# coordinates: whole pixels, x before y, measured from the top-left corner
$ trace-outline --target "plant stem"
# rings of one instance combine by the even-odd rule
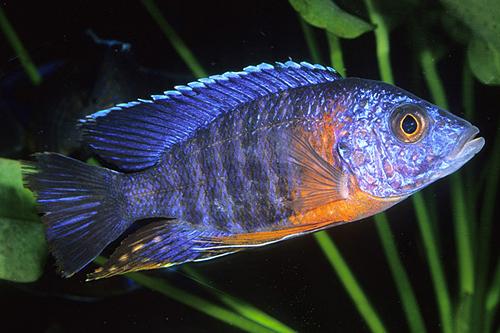
[[[343,58],[341,46],[339,38],[330,32],[326,31],[327,38],[329,46],[330,54],[330,60],[333,66],[339,74],[345,77],[346,73]]]
[[[430,49],[424,46],[420,53],[420,61],[422,69],[424,73],[424,77],[429,88],[433,102],[438,106],[446,110],[449,110],[449,106],[447,101],[446,96],[442,82],[437,71],[436,64]]]
[[[190,278],[204,286],[209,291],[219,298],[220,301],[244,317],[252,320],[257,323],[274,331],[280,333],[291,333],[295,331],[289,327],[250,304],[228,294],[212,286],[205,277],[204,277],[191,267],[187,265],[182,268],[183,270],[188,276]]]
[[[491,326],[494,320],[496,312],[500,303],[500,259],[497,264],[493,278],[486,298],[485,309],[486,314],[485,317],[485,321],[484,332],[491,332]]]
[[[142,2],[144,6],[148,12],[150,14],[179,55],[196,77],[206,77],[207,74],[183,40],[179,36],[162,15],[158,8],[154,2],[154,0],[143,0]]]
[[[484,244],[490,244],[485,240],[479,241],[477,230],[476,215],[479,197],[484,183],[480,178],[478,182],[478,178],[470,172],[476,168],[469,168],[464,170],[466,194],[466,201],[468,206],[467,217],[471,224],[471,238],[473,248],[480,248],[474,253],[475,275],[474,283],[475,281],[474,293],[471,302],[471,309],[469,330],[480,332],[484,331],[485,319],[484,320],[485,312],[483,306],[477,306],[477,304],[483,305],[485,298],[485,290],[487,279],[487,264],[481,254],[482,250]],[[474,100],[475,99],[474,86],[475,82],[466,57],[465,57],[462,68],[462,106],[464,110],[465,118],[470,121],[474,118],[475,109]],[[474,164],[475,160],[468,162]]]
[[[167,283],[162,279],[156,278],[140,273],[130,273],[125,275],[138,283],[150,289],[158,292],[176,301],[208,315],[235,327],[239,328],[244,331],[251,332],[274,332],[274,331],[264,327],[233,312],[220,307],[197,296],[177,288]]]
[[[316,240],[332,267],[343,284],[358,310],[372,332],[376,333],[383,332],[387,332],[382,322],[362,290],[359,284],[334,243],[325,231],[314,233]]]
[[[474,78],[471,71],[467,60],[465,60],[464,63],[462,77],[462,92],[463,106],[465,114],[465,118],[471,121],[474,119],[474,115],[475,111],[474,104],[475,95],[474,88]]]
[[[385,327],[364,293],[356,279],[333,241],[325,231],[321,231],[314,234],[315,239],[332,267],[336,273],[353,302],[370,329],[374,333],[386,332]],[[313,61],[319,61],[319,54],[312,33],[311,27],[299,17],[304,35]],[[339,61],[342,57],[341,48],[337,44],[337,56],[331,60]],[[339,63],[331,63],[335,68],[340,65]],[[331,48],[334,44],[330,43]],[[331,54],[334,51],[330,49]]]
[[[311,60],[315,63],[322,63],[322,62],[318,46],[317,47],[317,42],[315,37],[313,28],[306,22],[301,18],[300,14],[297,14],[303,33],[311,58]]]
[[[388,221],[386,214],[382,213],[375,216],[376,225],[384,250],[387,259],[401,299],[409,327],[412,332],[425,332],[425,327],[419,307],[413,290],[407,274],[401,262]],[[390,41],[388,29],[382,16],[378,12],[371,0],[365,0],[366,5],[371,22],[376,25],[375,34],[377,58],[381,79],[386,82],[394,84],[394,78],[390,61]]]
[[[450,176],[451,182],[451,192],[453,207],[453,212],[455,223],[455,236],[457,240],[457,254],[459,261],[459,270],[461,293],[470,295],[474,293],[474,268],[469,223],[467,217],[467,210],[465,204],[465,197],[462,183],[459,174],[454,174]]]
[[[436,240],[432,231],[432,227],[430,223],[430,218],[421,193],[417,193],[413,195],[414,207],[416,214],[421,235],[423,241],[428,262],[435,293],[436,294],[443,332],[448,333],[452,333],[452,320],[450,299],[442,266],[439,257],[439,252],[436,244]]]
[[[465,194],[466,196],[466,201],[468,208],[466,212],[468,221],[470,221],[471,235],[471,241],[477,240],[477,229],[473,223],[476,217],[478,197],[483,184],[483,182],[478,182],[471,171],[476,169],[476,160],[469,161],[469,163],[474,165],[474,167],[470,167],[463,172],[464,178],[462,182],[465,188],[468,189]],[[463,63],[462,78],[462,105],[465,117],[467,120],[472,121],[474,117],[475,109],[474,102],[475,98],[474,85],[475,82],[467,60],[466,58]],[[474,248],[478,245],[473,242],[472,247]]]
[[[5,36],[17,55],[26,73],[34,85],[38,85],[42,82],[42,78],[36,67],[33,63],[30,57],[9,21],[4,11],[0,5],[0,28],[3,32]]]
[[[484,301],[491,304],[491,292],[486,295],[486,290],[488,277],[492,236],[492,226],[496,204],[496,199],[500,177],[500,155],[494,152],[500,151],[500,131],[497,131],[496,137],[491,150],[493,152],[486,164],[486,168],[488,170],[488,180],[485,185],[480,212],[479,226],[477,236],[478,250],[476,254],[476,272],[477,276],[476,287],[476,292],[477,304],[483,304]],[[474,324],[485,332],[491,332],[492,316],[494,311],[490,314],[491,310],[485,310],[482,306],[478,306],[473,309],[473,316]],[[499,283],[500,279],[499,273],[500,267],[499,261],[497,268],[492,284]],[[497,126],[500,129],[500,117]]]
[[[451,191],[453,212],[455,223],[455,235],[457,242],[457,252],[461,295],[465,294],[472,295],[474,291],[474,270],[470,230],[470,224],[467,217],[466,201],[463,188],[463,184],[458,173],[456,173],[451,176]],[[445,109],[449,109],[442,82],[437,71],[436,65],[431,52],[427,46],[421,52],[421,65],[425,74],[425,78],[435,104]]]
[[[480,212],[480,225],[478,235],[478,239],[480,239],[479,258],[479,263],[480,267],[487,267],[490,256],[489,249],[491,242],[492,225],[496,203],[496,200],[500,177],[500,151],[500,130],[497,131],[495,140],[492,146],[492,153],[490,159],[487,164],[488,176],[488,181],[484,190],[483,203]],[[500,118],[497,125],[497,129],[500,129]]]
[[[160,293],[176,301],[210,316],[247,332],[261,333],[270,333],[275,331],[262,326],[231,311],[225,309],[197,296],[173,286],[163,279],[152,277],[142,273],[133,272],[124,275],[137,283],[152,290]],[[93,261],[102,266],[108,260],[100,255]]]
[[[390,62],[390,49],[389,32],[384,20],[382,16],[375,7],[372,0],[365,0],[365,5],[366,5],[371,22],[376,26],[375,32],[376,48],[377,58],[380,75],[383,81],[394,84],[394,80]]]
[[[374,216],[377,228],[390,269],[401,299],[410,331],[414,333],[422,333],[426,331],[422,316],[412,287],[406,272],[399,256],[393,235],[390,229],[386,214],[382,213]]]

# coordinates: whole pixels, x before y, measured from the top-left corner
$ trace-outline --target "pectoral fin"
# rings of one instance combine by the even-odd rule
[[[336,161],[332,164],[325,160],[314,148],[308,141],[297,136],[292,136],[291,161],[299,167],[300,173],[300,178],[295,190],[296,196],[292,202],[292,206],[296,212],[305,212],[334,201],[343,200],[347,198],[348,194],[347,184],[349,179],[340,166],[340,162]]]

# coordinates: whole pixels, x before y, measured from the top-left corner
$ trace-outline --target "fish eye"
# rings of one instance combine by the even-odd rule
[[[416,105],[410,104],[406,104],[396,107],[393,111],[390,118],[392,130],[396,137],[401,141],[408,143],[414,143],[420,140],[427,131],[428,123],[428,117],[424,110]]]

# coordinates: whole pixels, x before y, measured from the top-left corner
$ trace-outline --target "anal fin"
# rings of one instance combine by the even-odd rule
[[[125,239],[115,251],[104,265],[88,275],[87,281],[104,278],[135,271],[164,268],[188,262],[201,261],[212,259],[238,251],[235,249],[210,249],[204,250],[204,246],[209,247],[214,244],[204,242],[200,249],[199,241],[203,238],[211,237],[217,235],[217,233],[195,228],[197,227],[187,222],[176,220],[163,220],[151,223],[143,227]]]

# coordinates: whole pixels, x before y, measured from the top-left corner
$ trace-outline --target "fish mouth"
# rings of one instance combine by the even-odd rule
[[[462,138],[457,145],[457,147],[448,160],[453,161],[459,161],[465,159],[464,163],[466,162],[483,148],[485,141],[483,137],[475,137],[479,132],[479,128],[472,126],[462,137]]]
[[[445,166],[438,174],[438,178],[443,177],[448,175],[456,171],[466,163],[476,154],[482,149],[485,143],[485,139],[482,137],[475,137],[479,132],[478,128],[474,126],[471,126],[462,137],[459,141],[455,149],[446,160]]]

